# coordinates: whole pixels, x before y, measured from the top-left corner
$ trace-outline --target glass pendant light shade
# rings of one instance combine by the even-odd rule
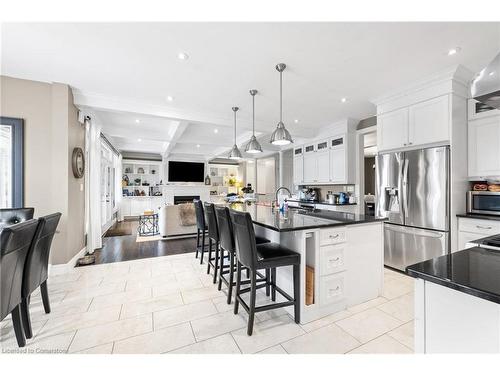
[[[280,120],[271,136],[270,142],[271,144],[280,146],[289,144],[294,142],[288,130],[285,127],[282,117],[283,113],[282,106],[283,101],[282,92],[282,74],[286,67],[285,63],[281,63],[276,65],[276,69],[280,74]]]
[[[251,139],[250,139],[245,148],[245,152],[254,154],[263,152],[261,146],[255,136],[255,96],[258,92],[258,91],[254,89],[249,91],[252,96],[253,114],[253,130]]]
[[[234,143],[232,148],[229,154],[229,159],[237,160],[242,158],[242,155],[236,143],[236,112],[240,109],[237,107],[232,107],[232,109],[234,113]]]

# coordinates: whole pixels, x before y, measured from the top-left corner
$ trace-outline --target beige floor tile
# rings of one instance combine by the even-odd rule
[[[174,354],[239,354],[241,353],[235,342],[233,338],[230,334],[225,334],[220,336],[219,336],[200,342],[169,352],[169,353]]]
[[[281,344],[288,354],[340,354],[345,353],[359,346],[361,344],[356,339],[344,331],[335,324],[331,324],[308,333]]]
[[[61,302],[57,303],[51,303],[51,312],[48,314],[46,314],[41,303],[37,308],[30,306],[30,314],[32,322],[41,321],[45,321],[50,318],[51,319],[59,317],[68,315],[72,315],[82,313],[87,311],[93,299],[83,298],[76,298],[68,299],[64,298]]]
[[[341,310],[341,311],[334,313],[322,318],[313,321],[305,324],[301,324],[301,326],[307,333],[314,330],[331,324],[339,320],[344,319],[352,315],[351,311],[345,310]]]
[[[231,304],[227,304],[227,296],[225,293],[224,295],[212,299],[212,301],[219,312],[232,311],[233,311],[234,307],[234,298],[232,298]]]
[[[135,284],[139,284],[143,282],[146,283],[151,279],[151,272],[150,270],[146,272],[145,271],[128,273],[128,274],[105,277],[103,277],[100,286],[105,286],[109,284],[125,283],[134,285]]]
[[[1,348],[3,354],[11,353],[44,354],[62,354],[67,353],[70,344],[75,334],[74,331],[39,339],[36,338],[27,340],[26,346],[22,348],[19,348],[15,339],[6,344],[2,344]]]
[[[244,353],[254,353],[265,349],[296,337],[305,333],[305,331],[288,316],[283,316],[254,324],[253,336],[248,336],[246,327],[231,333],[240,349]]]
[[[47,322],[39,332],[39,336],[50,336],[65,332],[86,328],[111,322],[119,320],[121,307],[119,305],[97,311],[93,311],[51,318]]]
[[[212,315],[217,314],[215,307],[211,301],[203,301],[201,302],[177,307],[153,313],[154,327],[156,330],[186,322],[206,317]]]
[[[17,342],[11,319],[4,322],[0,329],[0,348],[17,348]],[[32,322],[32,329],[35,341],[37,335],[42,328],[46,324],[47,320],[42,321]]]
[[[115,322],[78,330],[70,348],[71,352],[79,351],[100,345],[147,333],[152,331],[152,318],[151,314],[149,314],[126,320],[119,320]]]
[[[383,335],[351,351],[350,353],[355,354],[411,354],[412,352],[409,348],[399,342],[391,337],[387,335]]]
[[[281,345],[276,345],[274,346],[269,348],[262,351],[255,353],[258,354],[288,354],[285,350]]]
[[[77,291],[78,292],[88,290],[98,287],[102,280],[102,277],[98,277],[94,278],[83,278],[83,280],[79,280],[71,282],[67,282],[53,283],[49,281],[47,283],[48,287],[49,295],[56,293]]]
[[[146,277],[135,279],[128,279],[127,281],[125,290],[127,291],[140,289],[148,287],[152,287],[161,286],[176,282],[175,275],[173,274],[166,275],[154,277]]]
[[[400,321],[381,311],[376,308],[371,308],[373,309],[366,310],[347,318],[336,322],[339,326],[363,344],[373,339],[394,329],[402,324]]]
[[[239,329],[247,325],[247,317],[240,314],[235,315],[231,310],[226,312],[220,313],[196,320],[190,321],[197,341],[205,340],[226,333]]]
[[[182,324],[151,332],[115,342],[113,350],[113,354],[155,354],[167,352],[196,342],[189,323],[184,323]]]
[[[112,352],[113,347],[113,343],[109,343],[101,345],[91,348],[87,349],[74,353],[75,354],[111,354]]]
[[[62,274],[53,276],[49,276],[48,281],[49,284],[53,283],[57,283],[74,282],[81,278],[82,274],[81,273],[73,272],[70,272]]]
[[[388,279],[384,281],[384,287],[382,292],[382,296],[390,300],[412,292],[414,289],[414,282],[412,278],[406,277],[402,278]]]
[[[387,302],[388,300],[383,297],[379,297],[368,301],[348,308],[349,311],[354,314],[382,304]]]
[[[409,293],[380,305],[377,308],[398,319],[403,322],[407,322],[413,319],[414,315],[414,297],[413,293]]]
[[[390,336],[406,346],[411,349],[415,348],[414,347],[414,321],[411,321],[387,333]]]
[[[213,298],[219,297],[221,295],[221,291],[217,290],[217,288],[214,284],[214,286],[210,286],[201,288],[182,291],[182,296],[185,304],[188,304],[205,300],[209,300]]]
[[[180,292],[176,292],[165,296],[153,298],[147,300],[131,302],[123,304],[120,319],[125,319],[138,316],[144,314],[150,313],[184,305],[182,299]]]
[[[162,285],[152,286],[153,293],[153,297],[157,297],[169,294],[176,292],[187,291],[193,289],[199,289],[203,287],[203,285],[199,278],[188,280],[178,282],[170,282]]]
[[[124,292],[125,288],[125,281],[119,281],[119,282],[96,286],[96,287],[79,290],[76,290],[68,292],[64,299],[81,298],[90,298],[102,296],[105,296],[122,292]]]
[[[91,305],[89,309],[90,311],[103,309],[104,308],[117,305],[121,305],[125,303],[148,300],[152,298],[151,288],[144,288],[130,291],[117,293],[106,295],[94,297]]]

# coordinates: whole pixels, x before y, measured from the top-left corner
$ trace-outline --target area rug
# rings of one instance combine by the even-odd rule
[[[140,243],[143,242],[157,241],[160,240],[164,240],[164,239],[161,235],[147,236],[139,236],[137,233],[136,242]]]
[[[122,236],[131,235],[132,233],[131,229],[129,228],[124,227],[126,228],[121,227],[123,228],[109,228],[104,237],[109,237]]]

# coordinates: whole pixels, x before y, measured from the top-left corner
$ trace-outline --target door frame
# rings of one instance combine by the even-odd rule
[[[363,214],[365,213],[365,206],[364,193],[365,189],[364,166],[364,141],[365,135],[370,133],[377,132],[377,126],[373,125],[356,131],[356,174],[355,185],[357,189],[357,194],[359,198],[358,203],[358,213]]]

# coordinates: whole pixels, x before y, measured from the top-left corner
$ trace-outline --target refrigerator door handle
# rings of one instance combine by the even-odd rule
[[[402,227],[385,224],[386,228],[387,229],[391,231],[396,232],[413,235],[421,237],[438,238],[443,238],[446,234],[443,232],[432,231],[423,229],[407,227]]]
[[[401,196],[404,217],[407,218],[408,216],[408,165],[409,163],[407,158],[405,157],[403,161],[402,183],[402,198]]]

